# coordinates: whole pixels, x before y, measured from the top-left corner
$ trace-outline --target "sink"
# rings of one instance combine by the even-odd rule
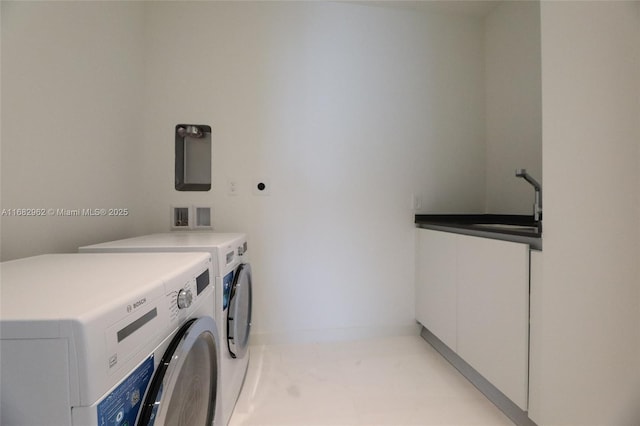
[[[487,233],[509,234],[527,237],[541,238],[542,233],[542,226],[541,221],[535,221],[533,216],[529,215],[483,214],[421,214],[415,216],[415,223],[421,226],[434,226],[459,229],[463,229]]]
[[[536,221],[532,215],[490,214],[415,214],[415,223],[418,227],[475,236],[528,244],[533,249],[542,250],[542,221]]]

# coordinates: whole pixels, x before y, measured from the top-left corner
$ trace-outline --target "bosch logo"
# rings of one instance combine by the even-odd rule
[[[131,305],[128,305],[127,308],[127,312],[130,313],[133,309]]]
[[[134,303],[133,304],[133,309],[136,309],[145,303],[146,303],[146,298],[144,298]]]

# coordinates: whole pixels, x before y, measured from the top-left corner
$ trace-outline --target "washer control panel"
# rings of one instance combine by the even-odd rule
[[[192,303],[193,299],[193,295],[192,291],[188,288],[183,289],[179,290],[177,298],[177,305],[178,309],[184,309],[190,307]]]
[[[193,303],[194,299],[194,294],[196,294],[196,283],[194,278],[185,283],[181,288],[170,291],[166,296],[169,307],[171,321],[188,315],[189,309]]]
[[[170,318],[171,321],[188,316],[197,300],[205,291],[210,290],[211,284],[211,280],[210,276],[211,272],[209,266],[196,275],[192,275],[184,280],[182,285],[168,289],[165,297],[168,303]]]

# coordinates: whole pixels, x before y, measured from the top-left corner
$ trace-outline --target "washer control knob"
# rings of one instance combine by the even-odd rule
[[[182,309],[187,308],[192,304],[193,298],[192,292],[188,289],[181,289],[178,293],[177,301],[177,305],[179,309]]]

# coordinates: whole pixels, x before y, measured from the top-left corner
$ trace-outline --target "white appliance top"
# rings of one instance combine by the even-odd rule
[[[128,254],[110,253],[106,254],[50,254],[0,263],[0,317],[5,327],[7,321],[38,321],[91,318],[119,304],[126,305],[131,298],[157,288],[176,277],[189,271],[194,265],[210,259],[206,253],[142,253]]]
[[[240,233],[223,233],[192,231],[154,234],[102,243],[78,248],[80,253],[96,253],[119,252],[123,253],[146,252],[172,252],[201,251],[210,253],[212,257],[212,265],[216,275],[223,275],[232,270],[242,261],[247,262],[248,258],[247,253],[246,234]]]
[[[101,251],[105,249],[109,249],[116,248],[122,251],[125,250],[138,251],[141,249],[169,249],[179,247],[200,250],[208,250],[214,247],[218,247],[226,245],[235,240],[246,240],[245,234],[239,233],[222,233],[194,231],[190,232],[176,232],[153,234],[137,237],[113,241],[82,247],[78,250],[82,252],[88,252]]]

